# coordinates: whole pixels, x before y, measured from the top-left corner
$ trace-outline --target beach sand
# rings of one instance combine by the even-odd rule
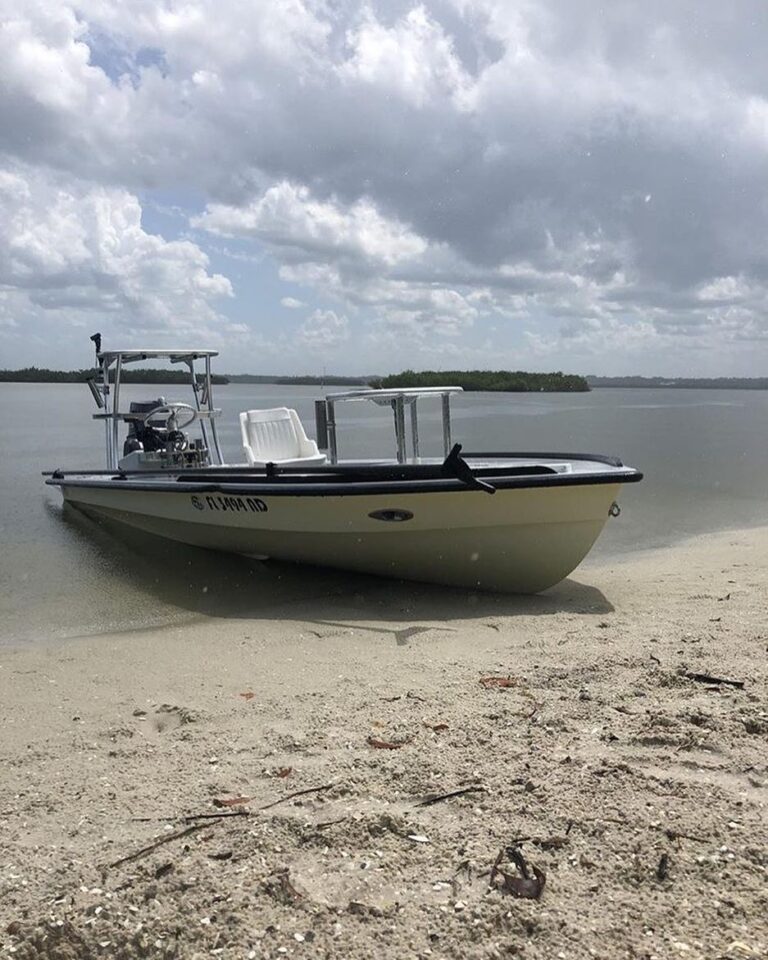
[[[766,958],[768,947],[768,529],[705,536],[662,551],[581,567],[572,578],[539,598],[515,598],[356,578],[353,593],[281,601],[252,619],[243,615],[197,619],[187,625],[0,650],[0,692],[3,720],[0,820],[0,938],[4,953],[21,958],[162,957],[507,958],[688,958]],[[739,683],[706,682],[704,674]]]

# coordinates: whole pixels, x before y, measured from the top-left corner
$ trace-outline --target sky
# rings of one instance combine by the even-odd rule
[[[453,0],[358,2],[344,0],[0,0],[0,366],[83,367],[92,361],[91,333],[101,331],[105,347],[208,347],[220,350],[220,372],[373,374],[412,369],[531,369],[605,375],[764,376],[768,374],[768,4],[763,0],[610,0]]]

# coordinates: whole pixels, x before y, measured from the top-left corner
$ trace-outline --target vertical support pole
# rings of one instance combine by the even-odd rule
[[[404,397],[401,395],[392,400],[392,405],[394,413],[396,441],[397,445],[397,462],[401,464],[406,462],[405,431]]]
[[[197,383],[194,365],[194,359],[190,358],[187,363],[190,373],[191,382],[196,409],[201,413],[202,407],[200,396],[200,392],[205,386]],[[204,445],[210,457],[210,448],[208,434],[208,429],[204,418],[200,418],[200,429]]]
[[[418,428],[418,421],[417,412],[418,398],[414,397],[410,405],[410,414],[412,441],[413,455],[416,460],[420,457],[420,452]]]
[[[444,454],[447,458],[452,446],[451,433],[450,408],[450,394],[441,394],[442,408],[443,442]]]
[[[316,442],[320,450],[328,450],[327,406],[325,400],[314,400]]]
[[[331,464],[336,464],[338,459],[337,454],[337,438],[334,401],[331,399],[326,399],[326,417],[328,440],[329,456]]]
[[[102,386],[102,392],[104,400],[105,450],[106,468],[109,470],[114,469],[111,453],[112,423],[108,416],[112,410],[109,382],[109,373],[108,366],[105,360],[101,358],[100,363],[100,371]]]
[[[115,374],[113,398],[113,411],[111,445],[111,460],[110,469],[116,469],[118,464],[119,432],[119,428],[120,420],[118,419],[122,364],[122,356],[118,355],[115,368]]]
[[[209,355],[205,356],[205,379],[208,411],[212,414],[214,404],[213,403],[211,372],[211,359]],[[216,462],[220,465],[224,465],[224,460],[219,441],[215,417],[211,416],[210,422],[214,448],[216,457]]]

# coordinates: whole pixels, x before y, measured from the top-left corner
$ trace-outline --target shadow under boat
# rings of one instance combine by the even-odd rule
[[[99,516],[91,515],[66,503],[59,507],[48,505],[79,539],[87,541],[91,562],[98,562],[99,576],[128,578],[132,587],[165,605],[183,609],[193,614],[219,618],[293,619],[326,624],[353,614],[355,619],[377,622],[452,621],[488,616],[551,615],[561,612],[590,615],[611,613],[615,608],[597,588],[569,578],[538,595],[501,594],[373,576],[328,568],[272,560],[261,561],[181,544]]]

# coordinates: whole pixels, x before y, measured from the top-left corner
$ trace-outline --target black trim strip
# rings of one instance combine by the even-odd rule
[[[440,465],[417,465],[350,468],[327,472],[305,471],[301,474],[284,476],[278,473],[267,477],[264,482],[283,485],[297,484],[302,485],[321,482],[332,482],[345,484],[363,481],[374,482],[403,482],[419,480],[458,479],[447,471]],[[526,465],[526,466],[502,468],[496,467],[473,470],[473,475],[494,477],[499,476],[545,476],[556,475],[557,471],[543,465]],[[190,477],[186,471],[175,476],[176,483],[201,482],[215,482],[221,484],[244,483],[254,483],[252,476],[245,472],[218,477],[214,473],[201,474]]]

